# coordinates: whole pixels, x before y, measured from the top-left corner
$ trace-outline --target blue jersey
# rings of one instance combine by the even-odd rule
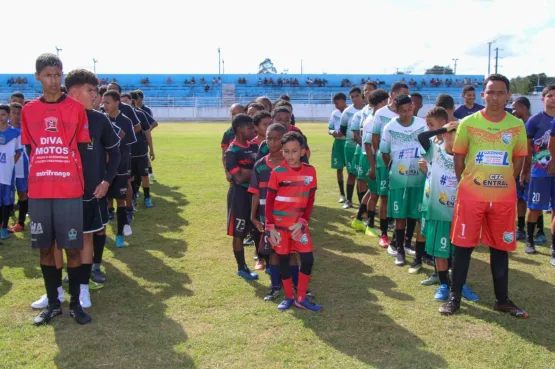
[[[474,104],[474,106],[470,109],[468,108],[463,104],[456,109],[453,114],[456,118],[460,120],[481,110],[485,107],[479,104]]]
[[[532,140],[532,162],[531,177],[539,177],[541,178],[550,177],[547,173],[547,165],[551,159],[548,147],[553,118],[544,112],[540,112],[530,117],[526,123],[526,128],[527,138]]]
[[[5,130],[0,132],[0,184],[7,185],[12,185],[15,177],[15,157],[16,153],[21,152],[22,148],[20,137],[21,133],[20,129],[10,126]]]

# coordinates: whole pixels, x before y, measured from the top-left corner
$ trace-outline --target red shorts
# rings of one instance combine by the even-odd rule
[[[456,200],[453,221],[451,231],[451,240],[452,244],[462,247],[474,247],[480,244],[480,239],[486,245],[493,248],[504,251],[514,251],[516,248],[515,226],[516,210],[516,203],[507,203],[460,201]]]
[[[311,236],[308,227],[303,235],[307,237],[302,237],[301,241],[296,241],[292,238],[291,234],[292,232],[288,230],[284,230],[276,228],[276,229],[280,234],[281,238],[281,242],[277,245],[273,247],[274,252],[279,255],[286,255],[295,252],[302,253],[309,252],[313,251]]]

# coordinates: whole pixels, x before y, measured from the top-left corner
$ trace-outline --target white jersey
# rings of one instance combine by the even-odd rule
[[[354,107],[356,106],[352,105],[351,105],[345,109],[342,114],[341,119],[341,126],[346,127],[347,129],[346,134],[347,144],[351,145],[356,146],[356,142],[353,139],[354,137],[351,129],[353,121],[354,115],[361,110]]]
[[[0,184],[12,186],[15,172],[15,156],[17,152],[21,152],[22,148],[19,129],[10,126],[5,130],[0,132]]]
[[[362,141],[362,142],[361,148],[363,155],[367,155],[366,150],[365,143],[369,143],[371,146],[372,142],[372,133],[374,121],[374,115],[370,114],[371,115],[368,115],[363,124]],[[372,154],[375,154],[373,147],[372,149]]]
[[[342,113],[339,109],[335,109],[332,113],[329,120],[328,125],[328,131],[331,135],[333,132],[338,133],[340,132],[341,119]],[[345,140],[345,137],[339,137],[335,138],[338,139]]]

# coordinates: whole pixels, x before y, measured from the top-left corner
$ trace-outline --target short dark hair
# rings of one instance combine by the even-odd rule
[[[98,89],[98,93],[101,97],[105,94],[107,90],[107,86],[103,85],[105,86],[100,86]]]
[[[373,87],[375,89],[379,88],[378,87],[376,83],[372,81],[367,81],[365,84],[365,85],[369,85]]]
[[[448,122],[449,118],[447,111],[442,107],[438,106],[434,106],[427,112],[425,117],[426,119],[430,118],[441,119],[447,122]]]
[[[440,94],[436,99],[435,105],[439,107],[441,107],[447,110],[453,110],[455,107],[455,103],[453,97],[448,94]]]
[[[273,120],[277,115],[277,114],[282,113],[286,113],[290,115],[291,115],[291,111],[285,107],[283,106],[279,106],[272,111],[271,116]]]
[[[290,97],[286,94],[282,94],[281,96],[280,94],[279,100],[283,100],[291,102],[289,101],[291,100]]]
[[[9,116],[11,109],[10,111],[10,106],[6,104],[0,104],[0,110],[2,110],[6,111]]]
[[[531,104],[528,98],[523,96],[516,98],[514,102],[514,103],[522,105],[528,109],[529,111],[531,107]],[[555,89],[555,85],[554,84],[553,89]]]
[[[44,68],[49,67],[57,67],[61,70],[63,70],[63,64],[59,57],[58,56],[51,53],[44,53],[40,55],[39,55],[36,60],[36,73],[40,73]]]
[[[137,100],[138,95],[136,91],[130,91],[129,94],[132,100]]]
[[[108,96],[112,98],[116,101],[120,101],[121,99],[120,93],[118,91],[112,90],[108,90],[102,95],[104,96]]]
[[[502,82],[506,85],[507,91],[508,93],[510,90],[510,82],[506,76],[499,74],[490,74],[485,80],[483,84],[484,89],[490,81],[497,81]]]
[[[360,88],[361,87],[356,86],[354,87],[352,87],[349,91],[349,96],[354,93],[357,93],[362,94],[362,92]]]
[[[369,101],[372,106],[375,106],[388,99],[389,98],[389,94],[386,90],[382,89],[378,89],[373,91],[370,93]]]
[[[10,99],[15,97],[16,98],[20,98],[24,100],[25,100],[24,95],[22,92],[17,91],[12,93]]]
[[[68,91],[67,87],[63,84],[60,86],[60,90],[62,93],[66,93],[67,95]]]
[[[271,109],[273,106],[273,105],[271,101],[268,97],[264,96],[261,96],[256,98],[255,102],[259,102],[261,103],[263,102],[269,104]]]
[[[395,105],[397,109],[401,106],[407,104],[412,104],[412,102],[409,96],[409,95],[402,94],[395,97]]]
[[[423,100],[423,96],[420,93],[414,92],[415,93],[411,93],[410,95],[411,99],[413,97],[420,98],[418,99]]]
[[[23,107],[23,105],[19,103],[15,102],[13,102],[9,104],[10,108],[13,109],[13,108],[22,109]]]
[[[117,86],[118,91],[120,94],[122,90],[120,85],[116,82],[111,82],[107,85],[110,86],[108,85],[113,85]]]
[[[551,90],[555,90],[555,83],[552,83],[544,87],[544,89],[542,91],[542,97],[545,97]]]
[[[305,142],[304,138],[300,133],[295,131],[290,131],[292,132],[287,132],[283,137],[281,141],[282,145],[284,145],[289,142],[296,141],[300,144],[301,148],[305,148]]]
[[[273,123],[267,127],[267,133],[275,131],[277,131],[281,133],[283,136],[286,132],[286,128],[281,124],[279,123]]]
[[[130,93],[122,93],[120,96],[120,98],[127,98],[131,100],[132,100],[132,97]]]
[[[140,97],[142,100],[144,97],[144,92],[143,94],[142,90],[138,89],[134,91],[137,93],[138,97]]]
[[[258,112],[252,117],[254,125],[258,126],[260,122],[264,119],[268,118],[271,119],[271,114],[268,112],[264,110]]]
[[[344,93],[338,92],[340,93],[336,93],[333,97],[333,100],[334,102],[339,100],[343,100],[346,101],[347,99],[346,95]]]
[[[248,115],[243,113],[236,114],[232,121],[232,128],[235,134],[237,134],[237,133],[240,128],[250,124],[253,124],[253,119],[249,116]]]
[[[476,91],[474,87],[470,85],[468,85],[464,87],[462,93],[464,95],[468,92]]]
[[[390,93],[399,93],[401,89],[407,89],[409,88],[407,84],[403,82],[396,82],[392,84],[390,91]]]
[[[245,110],[248,111],[249,108],[253,107],[258,110],[261,111],[265,111],[266,108],[265,107],[263,104],[256,102],[252,102],[248,104]]]
[[[65,85],[68,90],[75,86],[78,87],[88,84],[95,86],[99,85],[99,81],[94,73],[88,70],[84,69],[76,69],[71,71],[66,75],[65,80]]]
[[[273,105],[277,108],[278,107],[284,106],[288,106],[292,108],[293,108],[292,104],[288,101],[284,100],[279,100]]]

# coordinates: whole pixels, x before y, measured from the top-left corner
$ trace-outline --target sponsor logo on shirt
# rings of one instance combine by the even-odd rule
[[[429,198],[430,196],[430,188],[426,188],[425,193],[426,198]]]
[[[508,145],[511,143],[512,139],[512,134],[510,133],[503,133],[501,137],[501,140],[503,144]]]
[[[489,150],[487,151],[480,151],[476,154],[475,159],[475,163],[480,165],[493,166],[509,166],[510,164],[508,157],[509,157],[508,152],[504,151]]]
[[[48,117],[44,119],[45,126],[45,130],[51,132],[58,132],[57,126],[58,124],[58,119],[55,117]]]
[[[304,182],[305,186],[309,185],[313,180],[313,177],[311,176],[304,176]]]
[[[455,201],[455,197],[453,196],[449,199],[448,195],[444,192],[441,192],[438,197],[438,201],[441,202],[439,203],[448,207],[454,207]]]
[[[402,175],[412,176],[413,175],[417,175],[421,174],[421,173],[418,168],[414,165],[409,165],[411,166],[407,169],[408,168],[404,165],[400,165],[398,168],[398,173]]]
[[[503,239],[505,243],[509,244],[514,242],[514,232],[504,232],[503,235]]]
[[[475,175],[473,180],[476,185],[485,187],[494,188],[504,188],[508,187],[508,182],[504,180],[504,176],[500,174],[492,174],[487,178],[485,178],[484,174],[479,172]]]
[[[77,232],[76,230],[72,228],[68,233],[68,237],[69,241],[76,241],[77,239]]]
[[[43,234],[43,228],[41,223],[40,222],[38,223],[32,222],[30,223],[31,231],[31,235],[34,235]]]

